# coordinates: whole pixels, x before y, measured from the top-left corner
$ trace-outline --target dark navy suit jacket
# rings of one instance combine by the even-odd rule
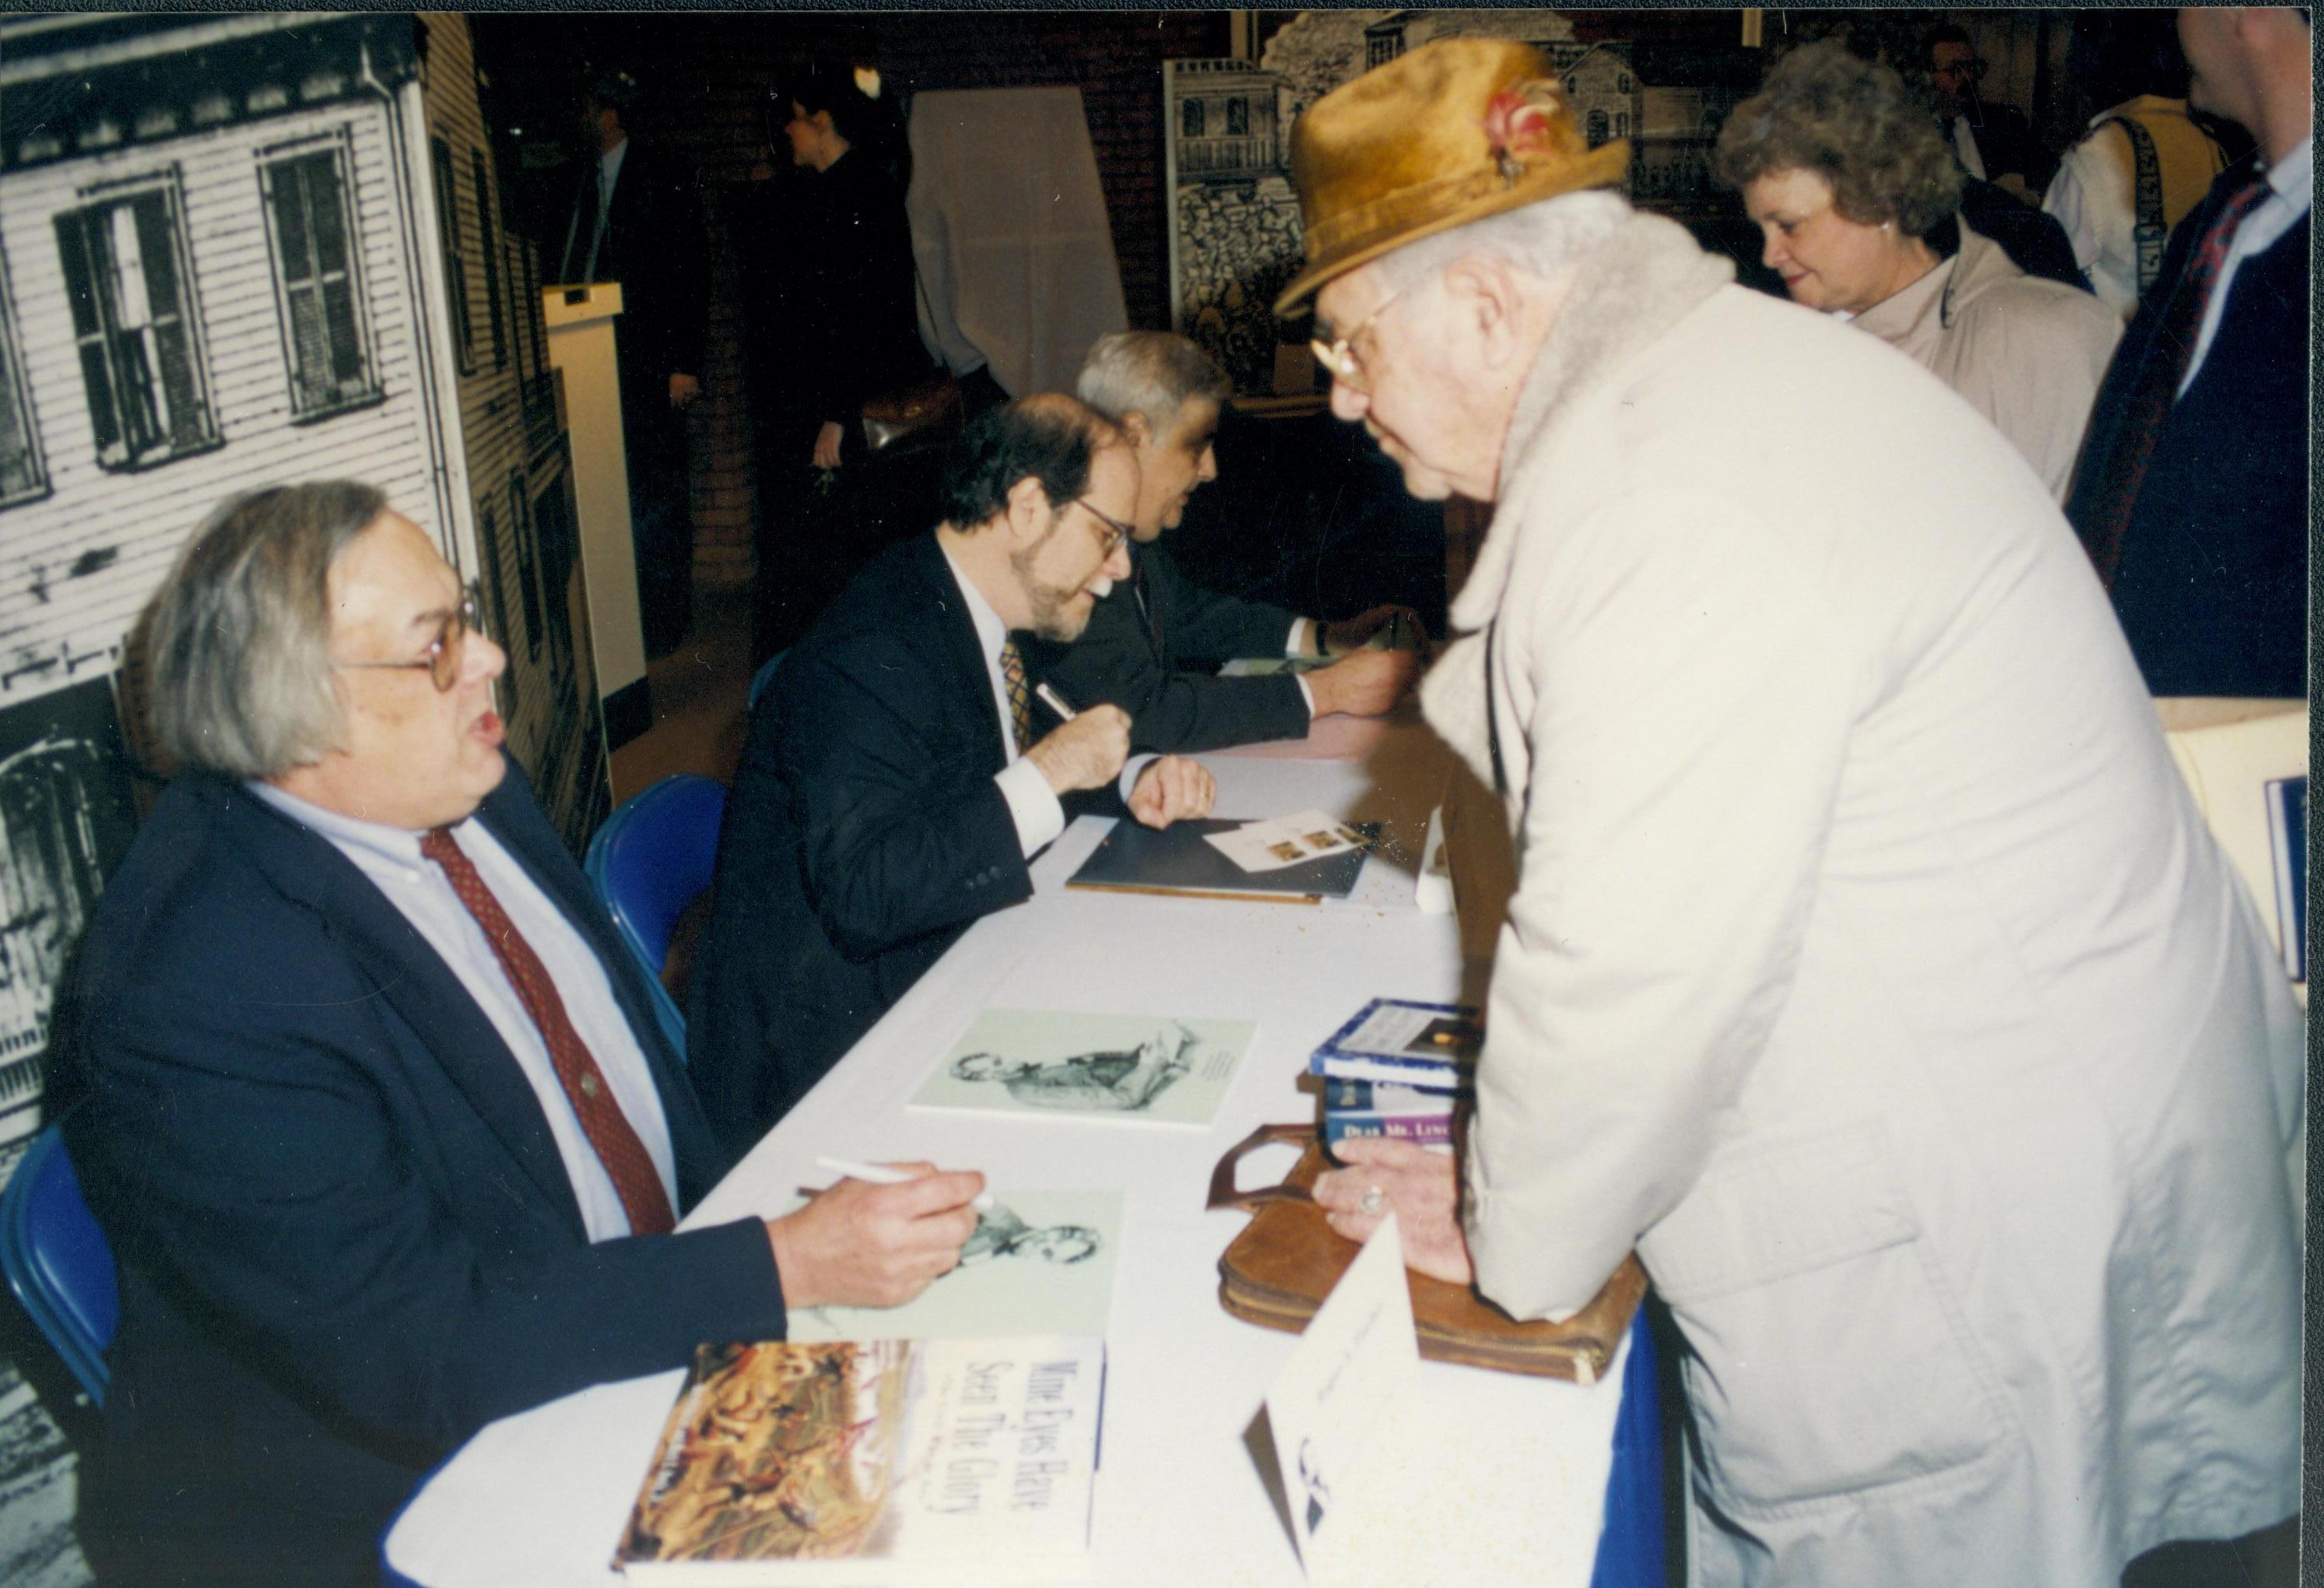
[[[2239,264],[2203,366],[2170,411],[2124,534],[2110,594],[2151,693],[2298,697],[2307,694],[2309,221],[2305,216],[2272,246]],[[2159,278],[2123,337],[2098,395],[2066,510],[2086,540],[2098,532],[2103,479],[2145,365],[2166,355],[2166,307],[2184,279],[2192,250],[2252,166],[2241,161],[2219,175],[2209,197],[2173,230]]]
[[[756,1140],[845,1053],[977,918],[1031,896],[1030,874],[1006,799],[993,780],[1005,765],[998,706],[971,616],[935,535],[924,532],[885,550],[861,571],[789,652],[757,704],[722,826],[713,911],[691,985],[688,1037],[692,1076],[720,1139],[736,1149]],[[1035,732],[1056,725],[1041,707]]]
[[[99,903],[71,1002],[72,1046],[87,1095],[67,1123],[69,1149],[120,1263],[122,1303],[102,1445],[84,1465],[82,1531],[102,1574],[124,1582],[375,1583],[377,1535],[420,1476],[486,1422],[592,1384],[679,1366],[699,1341],[780,1336],[786,1319],[764,1227],[754,1218],[689,1234],[591,1242],[537,1096],[486,1016],[392,904],[332,845],[229,781],[189,772],[167,790]],[[512,766],[478,817],[595,946],[650,1065],[671,1131],[682,1208],[698,1200],[726,1166],[650,1011],[642,975],[617,945],[583,877]]]

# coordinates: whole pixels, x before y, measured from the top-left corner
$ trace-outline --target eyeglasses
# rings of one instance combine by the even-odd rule
[[[1105,526],[1105,531],[1102,537],[1102,554],[1101,559],[1110,559],[1115,551],[1132,532],[1133,525],[1117,519],[1096,508],[1084,498],[1075,498],[1073,503],[1084,508]]]
[[[1335,381],[1367,395],[1370,390],[1363,378],[1362,364],[1352,346],[1405,292],[1400,288],[1381,300],[1356,327],[1327,344],[1319,338],[1310,340],[1312,352]]]
[[[458,681],[466,637],[482,632],[478,617],[478,590],[474,582],[465,587],[462,600],[444,620],[423,658],[409,660],[333,660],[334,668],[353,669],[426,670],[438,692],[449,692]]]

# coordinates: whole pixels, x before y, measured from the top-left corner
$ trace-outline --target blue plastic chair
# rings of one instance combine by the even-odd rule
[[[622,941],[646,973],[658,1020],[676,1052],[686,1052],[685,1017],[660,982],[673,928],[682,911],[712,885],[719,830],[726,797],[726,786],[711,778],[680,773],[658,781],[613,810],[586,852],[585,871]]]
[[[1642,1306],[1631,1326],[1602,1524],[1591,1576],[1591,1588],[1668,1588],[1662,1401],[1656,1354],[1646,1312]]]
[[[36,1135],[0,1197],[0,1263],[13,1293],[98,1408],[105,1403],[109,1374],[104,1356],[119,1324],[119,1300],[115,1266],[106,1240],[86,1204],[57,1126],[51,1125]]]

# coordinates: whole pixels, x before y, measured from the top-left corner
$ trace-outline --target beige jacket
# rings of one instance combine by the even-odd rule
[[[1489,781],[1497,739],[1520,875],[1496,953],[1467,1176],[1467,1233],[1482,1291],[1522,1317],[1571,1312],[1635,1244],[1688,1341],[1687,1390],[1702,1436],[1691,1547],[1702,1584],[2113,1584],[2124,1562],[2160,1540],[2233,1535],[2289,1516],[2299,1501],[2301,1023],[2258,920],[2190,802],[2089,562],[2034,475],[1997,434],[1926,374],[1812,312],[1734,288],[1670,222],[1639,217],[1587,266],[1530,378],[1508,438],[1494,522],[1452,616],[1462,638],[1425,684],[1428,720]]]
[[[2091,293],[2024,273],[1999,245],[1962,223],[1960,250],[1915,283],[1855,318],[1852,323],[1904,351],[1928,368],[1988,419],[2033,465],[2055,500],[2062,502],[2098,390],[2123,328],[2120,319]]]

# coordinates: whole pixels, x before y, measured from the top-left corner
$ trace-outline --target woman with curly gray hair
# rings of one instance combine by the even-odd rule
[[[1796,50],[1773,68],[1760,93],[1738,105],[1721,130],[1715,156],[1719,180],[1740,190],[1747,212],[1763,231],[1765,263],[1779,273],[1794,301],[1845,318],[1920,361],[1987,416],[2026,458],[2055,495],[2062,497],[2099,383],[2120,334],[2120,322],[2089,293],[2026,275],[1997,245],[1960,219],[1960,177],[1924,106],[1889,67],[1858,59],[1835,41]]]

